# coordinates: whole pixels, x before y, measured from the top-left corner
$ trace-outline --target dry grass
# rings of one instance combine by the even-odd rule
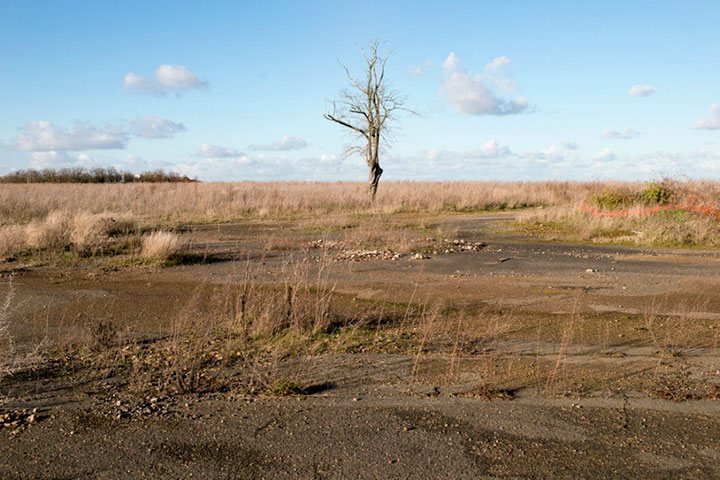
[[[720,222],[712,215],[703,214],[715,212],[720,204],[720,183],[709,181],[691,181],[683,182],[667,179],[661,181],[644,184],[614,183],[609,181],[601,190],[586,197],[582,203],[565,205],[519,213],[516,217],[525,231],[554,239],[642,245],[679,246],[697,246],[720,247]],[[702,207],[695,211],[688,211],[688,207]],[[647,207],[648,206],[661,206],[665,209]],[[587,205],[594,209],[583,209]]]
[[[471,356],[479,357],[484,392],[533,378],[539,389],[556,392],[575,381],[567,362],[569,347],[585,340],[585,318],[576,315],[528,326],[530,322],[495,313],[461,312],[444,305],[414,305],[412,296],[407,304],[381,306],[352,302],[336,293],[329,273],[334,264],[326,257],[315,263],[289,259],[271,279],[259,260],[250,264],[208,302],[198,293],[172,322],[165,337],[145,344],[130,340],[143,336],[141,330],[119,334],[116,326],[106,321],[91,325],[80,359],[86,370],[109,375],[123,374],[134,388],[179,393],[238,388],[249,391],[287,391],[287,372],[279,366],[288,358],[333,351],[398,351],[415,354],[413,374],[419,378],[427,353],[441,353],[448,359],[447,377],[458,378],[460,361]],[[0,191],[0,214],[6,224],[0,231],[0,255],[7,255],[20,248],[95,250],[135,230],[135,225],[269,216],[306,216],[307,227],[337,231],[343,243],[378,249],[392,244],[394,250],[413,251],[427,235],[445,235],[440,226],[418,220],[418,224],[388,222],[389,215],[398,212],[438,213],[540,205],[547,207],[521,214],[521,220],[541,233],[591,241],[676,244],[719,245],[717,221],[688,212],[606,218],[579,213],[576,207],[606,188],[641,189],[642,184],[450,182],[426,183],[382,183],[376,204],[368,205],[364,183],[278,183],[115,185],[9,185]],[[143,259],[163,262],[183,253],[186,243],[180,234],[160,229],[141,238]],[[549,361],[529,356],[521,359],[498,349],[518,331],[527,337],[537,331],[538,345],[555,335],[559,348]],[[9,328],[8,306],[0,314],[0,370],[16,368],[18,357]],[[717,202],[720,182],[686,182],[676,187],[679,196],[703,195],[698,202]],[[646,327],[657,344],[668,344],[676,325],[665,333],[654,319]],[[705,330],[694,330],[689,342]],[[129,212],[122,216],[105,213],[111,211]],[[228,379],[228,369],[241,373]],[[540,331],[557,324],[556,332]],[[204,302],[213,305],[210,310],[199,307]]]
[[[11,329],[11,321],[13,310],[13,302],[15,298],[15,289],[13,283],[10,281],[8,291],[5,296],[4,300],[0,304],[0,380],[19,371],[26,370],[33,368],[41,362],[44,358],[44,353],[49,343],[46,338],[34,345],[25,345],[21,347],[16,343],[15,338]]]
[[[563,205],[580,203],[589,195],[602,190],[604,184],[593,182],[385,182],[381,184],[375,204],[369,204],[366,184],[358,182],[273,182],[269,183],[240,182],[234,183],[146,184],[51,184],[5,185],[0,192],[0,223],[24,223],[45,218],[52,211],[63,211],[73,214],[78,213],[127,212],[140,222],[175,221],[205,221],[267,216],[316,215],[331,212],[368,212],[372,213],[473,211],[541,205]]]
[[[577,212],[578,206],[598,201],[608,204],[653,200],[653,193],[671,192],[670,198],[660,195],[657,199],[689,204],[716,205],[720,202],[720,181],[665,181],[655,184],[632,182],[383,182],[375,203],[368,202],[365,184],[352,182],[318,183],[314,182],[126,184],[53,184],[7,185],[0,191],[0,225],[27,225],[27,246],[52,250],[72,248],[87,250],[102,248],[112,234],[108,219],[155,228],[189,222],[210,222],[269,217],[326,221],[329,214],[337,218],[353,216],[406,213],[433,214],[522,208],[535,206],[543,209],[524,217],[525,222],[536,225],[555,222],[564,225],[566,231],[577,231],[584,240],[606,241],[604,237],[623,237],[622,232],[631,232],[618,241],[645,244],[659,243],[668,244],[718,244],[715,222],[690,212],[668,219],[672,214],[603,218]],[[373,238],[380,232],[387,237],[387,226],[380,222],[350,220],[348,224],[363,223],[363,228],[350,228],[346,234],[350,243],[369,245],[383,243],[383,239]],[[3,229],[0,233],[0,254],[5,255],[18,245],[16,230]],[[392,242],[405,246],[399,251],[410,251],[412,240],[405,230],[398,229]],[[126,212],[121,218],[105,212]],[[640,237],[631,231],[643,232]]]
[[[70,245],[71,226],[72,218],[68,212],[57,210],[49,213],[44,221],[34,221],[27,225],[26,230],[26,244],[28,247],[52,250],[63,250]]]
[[[156,231],[142,237],[141,243],[142,245],[142,250],[141,254],[142,258],[148,261],[166,261],[171,260],[182,253],[187,248],[187,242],[179,235],[172,231]]]
[[[17,225],[9,225],[11,226],[0,227],[0,260],[6,259],[25,246],[26,236],[25,228]]]
[[[10,284],[10,289],[0,307],[0,379],[12,372],[16,362],[16,347],[13,335],[10,330],[10,308],[12,300],[14,296],[14,292],[12,284]]]
[[[110,241],[112,236],[122,235],[126,235],[135,229],[135,223],[129,215],[114,215],[106,213],[98,214],[81,213],[76,214],[72,221],[72,228],[70,236],[70,241],[75,248],[82,251],[95,250],[107,246]]]
[[[517,219],[523,229],[529,233],[537,234],[551,239],[600,243],[670,246],[695,246],[716,247],[720,246],[720,222],[713,218],[692,212],[682,211],[664,211],[650,214],[641,212],[638,206],[637,212],[626,216],[610,217],[597,216],[574,209],[564,208],[552,208],[519,213]]]
[[[108,213],[91,214],[85,212],[71,213],[67,211],[58,210],[50,212],[44,220],[34,220],[26,225],[11,225],[0,227],[0,258],[7,258],[27,248],[52,252],[60,252],[71,250],[81,253],[94,253],[114,243],[118,238],[127,236],[135,230],[136,225],[133,219],[128,215],[120,215]]]

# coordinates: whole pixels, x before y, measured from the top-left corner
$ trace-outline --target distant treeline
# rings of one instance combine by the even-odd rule
[[[148,171],[136,174],[128,171],[119,171],[114,168],[103,168],[87,169],[78,167],[78,168],[49,169],[37,170],[31,169],[12,172],[0,177],[0,183],[128,183],[149,182],[153,183],[168,182],[192,182],[197,181],[173,172],[167,172],[160,170]]]

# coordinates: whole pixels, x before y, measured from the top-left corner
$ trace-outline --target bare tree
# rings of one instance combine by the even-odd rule
[[[353,77],[347,67],[341,64],[345,71],[350,84],[349,88],[342,91],[337,99],[332,102],[332,113],[325,113],[325,118],[349,129],[359,139],[359,144],[348,146],[345,151],[346,156],[356,153],[364,157],[369,168],[369,190],[371,201],[375,198],[379,181],[383,171],[379,163],[380,142],[388,143],[391,122],[397,110],[404,110],[404,99],[395,92],[387,88],[385,77],[385,67],[391,51],[381,52],[382,44],[377,39],[360,50],[366,62],[366,68],[362,77]]]

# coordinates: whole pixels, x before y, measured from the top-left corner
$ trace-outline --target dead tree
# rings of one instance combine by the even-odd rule
[[[385,77],[385,68],[390,52],[384,53],[380,51],[382,46],[377,40],[360,49],[366,63],[366,67],[363,77],[353,77],[347,67],[341,64],[345,71],[350,84],[349,88],[342,91],[337,99],[332,102],[332,113],[326,113],[323,117],[347,128],[359,140],[359,144],[346,147],[345,154],[349,155],[357,153],[364,157],[369,168],[369,191],[371,200],[375,199],[379,180],[383,172],[379,162],[380,142],[388,143],[390,124],[398,110],[408,110],[403,107],[404,99],[395,92],[387,88]]]

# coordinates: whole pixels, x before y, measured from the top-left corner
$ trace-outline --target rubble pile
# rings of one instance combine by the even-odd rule
[[[308,246],[309,248],[320,249],[334,249],[341,248],[345,246],[344,242],[338,241],[328,241],[321,239],[317,240],[309,241]]]
[[[153,397],[148,399],[132,401],[112,398],[100,399],[96,400],[96,405],[100,407],[101,412],[107,416],[117,419],[121,419],[135,417],[162,416],[169,413],[168,406],[164,398]]]
[[[446,238],[440,241],[432,238],[427,238],[428,241],[433,241],[437,243],[432,252],[433,254],[444,253],[454,253],[471,251],[476,252],[481,250],[487,245],[482,242],[470,242],[464,239],[457,239],[451,240]]]
[[[372,259],[387,260],[397,260],[405,256],[404,254],[387,250],[345,250],[337,255],[335,258],[336,261],[359,261]]]
[[[464,239],[440,239],[427,237],[425,240],[433,245],[423,253],[417,253],[408,255],[390,250],[366,250],[360,249],[356,250],[348,249],[343,250],[335,256],[334,261],[351,261],[353,262],[367,260],[388,260],[392,261],[407,257],[411,260],[418,260],[429,259],[430,255],[447,254],[465,252],[476,252],[481,250],[487,245],[482,242],[471,242]],[[333,249],[342,249],[346,246],[344,242],[319,239],[308,243],[309,248],[330,250]]]

